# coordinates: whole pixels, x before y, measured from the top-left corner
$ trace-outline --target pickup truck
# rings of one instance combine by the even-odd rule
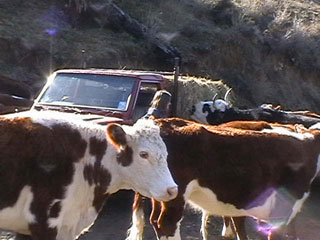
[[[113,122],[125,124],[132,124],[146,113],[152,99],[156,91],[166,88],[167,79],[161,74],[140,71],[122,70],[98,69],[64,69],[55,71],[49,78],[47,82],[38,96],[35,100],[31,108],[32,111],[38,111],[49,110],[76,113],[78,117],[85,121],[89,121],[103,125]]]

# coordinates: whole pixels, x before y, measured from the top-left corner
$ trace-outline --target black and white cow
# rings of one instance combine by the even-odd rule
[[[241,122],[216,126],[210,126],[175,118],[155,120],[160,129],[161,135],[165,142],[168,150],[168,165],[176,181],[179,185],[179,193],[177,198],[164,204],[153,199],[153,208],[150,219],[158,238],[162,240],[180,240],[179,228],[185,204],[188,203],[209,215],[234,217],[251,216],[265,223],[259,227],[263,239],[281,239],[287,230],[293,230],[295,216],[300,210],[304,202],[309,196],[310,186],[320,169],[320,132],[315,130],[299,129],[292,125],[271,124],[264,122]],[[134,240],[142,239],[144,221],[142,207],[138,193],[134,203],[133,223],[127,239]]]
[[[76,115],[48,112],[29,112],[0,118],[0,228],[31,236],[32,240],[72,240],[81,234],[83,230],[91,226],[95,220],[106,198],[121,189],[132,189],[146,196],[154,198],[160,201],[167,201],[177,197],[177,187],[167,167],[167,152],[165,144],[159,134],[159,129],[151,120],[141,120],[133,126],[122,126],[115,124],[110,124],[106,127],[90,124],[76,119]]]
[[[320,122],[320,119],[311,114],[308,115],[301,112],[297,112],[283,111],[275,108],[271,108],[266,105],[261,105],[260,107],[251,109],[242,109],[231,107],[225,100],[218,99],[214,101],[206,101],[198,103],[192,106],[190,118],[195,121],[202,123],[208,124],[215,125],[232,121],[265,121],[273,123],[292,124],[302,124],[306,127],[309,127],[319,122]]]

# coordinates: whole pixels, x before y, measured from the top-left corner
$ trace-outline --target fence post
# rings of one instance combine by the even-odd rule
[[[180,69],[180,58],[178,57],[176,57],[174,63],[174,81],[173,86],[172,103],[172,114],[173,116],[177,116],[177,111],[178,93],[178,81]]]
[[[81,64],[82,66],[81,67],[85,69],[86,68],[87,68],[86,56],[86,52],[85,49],[82,49],[81,54],[82,52],[81,60]]]

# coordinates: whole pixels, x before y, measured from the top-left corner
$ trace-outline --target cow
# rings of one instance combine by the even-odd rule
[[[308,127],[320,122],[320,117],[318,114],[307,111],[285,111],[281,110],[281,106],[274,106],[271,104],[263,104],[257,108],[249,109],[232,108],[230,103],[224,97],[224,100],[220,99],[216,99],[216,95],[212,101],[204,101],[192,106],[191,114],[190,118],[197,122],[215,125],[239,120],[252,121],[258,121],[260,120],[272,123],[293,124],[297,125],[298,124]],[[243,225],[241,224],[237,224],[237,219],[232,219],[224,218],[224,225],[222,235],[227,237],[231,237],[234,235],[230,223],[233,222],[237,225]],[[208,216],[203,216],[202,220],[208,219]],[[246,239],[246,238],[238,236],[238,239]],[[243,233],[239,235],[245,236],[245,234]],[[243,219],[238,219],[242,222],[243,222]],[[205,226],[205,223],[201,224]]]
[[[277,108],[271,108],[267,105],[261,105],[260,107],[249,109],[240,109],[235,107],[231,107],[230,104],[223,100],[219,99],[213,101],[204,101],[193,105],[190,114],[191,119],[198,122],[207,124],[216,125],[232,121],[264,121],[273,123],[292,124],[302,124],[306,127],[309,127],[319,122],[320,122],[320,118],[315,114],[304,112],[298,111],[296,112],[284,111]]]
[[[247,240],[247,233],[245,229],[246,217],[223,217],[223,228],[221,234],[224,237],[232,239],[236,238],[238,240]],[[259,122],[252,121],[248,122],[242,121],[232,121],[219,125],[222,127],[230,127],[239,129],[250,130],[262,131],[264,129],[269,129],[269,124],[263,121]],[[272,128],[277,128],[286,129],[294,133],[296,132],[300,133],[308,131],[302,124],[286,125],[276,124],[272,124]],[[206,230],[207,222],[209,218],[209,214],[203,211],[202,216],[202,224],[201,230],[204,240],[208,240],[208,235]],[[310,128],[313,129],[317,129],[317,123]],[[232,226],[235,230],[233,232]]]
[[[180,239],[179,229],[185,204],[188,203],[208,214],[233,217],[251,216],[264,223],[259,229],[263,239],[281,239],[285,232],[293,230],[295,217],[310,194],[310,186],[320,169],[320,131],[304,129],[296,131],[294,126],[286,126],[264,122],[247,122],[224,126],[211,126],[176,118],[156,119],[155,121],[160,128],[160,133],[166,144],[168,152],[168,166],[180,188],[177,198],[166,203],[152,200],[153,208],[150,219],[158,239],[163,240],[167,239],[174,240]],[[137,193],[133,208],[132,224],[127,239],[132,240],[142,239],[143,227],[143,215],[141,197]],[[202,224],[203,235],[205,236],[204,225]]]
[[[171,200],[177,196],[177,186],[170,173],[166,162],[167,154],[166,147],[159,133],[159,128],[150,120],[141,120],[132,126],[122,126],[112,123],[107,126],[101,126],[79,120],[75,114],[45,111],[41,112],[35,112],[30,111],[0,117],[0,222],[0,229],[10,230],[23,235],[30,235],[33,240],[72,240],[77,238],[82,232],[93,224],[107,197],[121,189],[132,189],[148,197],[163,201]]]

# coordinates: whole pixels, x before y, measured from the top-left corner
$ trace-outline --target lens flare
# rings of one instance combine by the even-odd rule
[[[57,34],[58,32],[58,30],[56,29],[46,29],[45,31],[48,35],[53,36]]]
[[[262,233],[269,237],[270,237],[273,231],[277,229],[278,229],[279,226],[273,226],[269,225],[265,224],[267,225],[261,226],[261,225],[257,227],[257,231]]]

